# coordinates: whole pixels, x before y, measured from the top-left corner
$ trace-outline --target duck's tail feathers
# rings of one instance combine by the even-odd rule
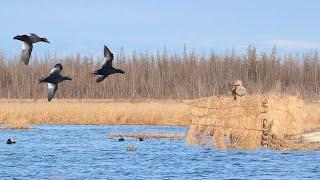
[[[38,80],[39,85],[40,84],[45,82],[45,78],[43,77],[39,79]]]
[[[96,76],[97,75],[97,71],[96,71],[92,73],[89,73],[89,76],[90,78]]]

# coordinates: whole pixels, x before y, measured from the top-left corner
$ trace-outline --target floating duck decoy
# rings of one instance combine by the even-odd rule
[[[58,83],[60,83],[66,80],[72,80],[70,76],[62,76],[60,73],[63,69],[62,65],[59,63],[54,66],[54,68],[50,71],[50,75],[49,76],[40,78],[39,81],[41,83],[48,83],[48,93],[47,97],[49,102],[51,101],[54,96],[56,91],[58,87]]]
[[[125,141],[125,140],[121,135],[120,138],[119,137],[118,141]]]
[[[18,35],[13,38],[13,39],[22,41],[22,52],[20,58],[20,60],[24,62],[25,65],[28,65],[30,58],[33,47],[33,43],[42,42],[44,42],[49,43],[49,42],[46,38],[42,38],[35,34],[31,33],[30,35]]]
[[[112,74],[119,73],[124,74],[125,72],[123,70],[114,68],[112,65],[112,62],[114,57],[110,50],[108,49],[106,45],[104,47],[104,60],[103,64],[101,68],[97,70],[92,73],[90,73],[91,77],[95,76],[99,76],[98,77],[96,81],[98,83],[102,81],[108,76]]]
[[[15,140],[11,139],[8,139],[7,142],[7,144],[12,144],[16,143]]]
[[[136,151],[136,148],[133,146],[128,146],[127,149],[127,151]]]

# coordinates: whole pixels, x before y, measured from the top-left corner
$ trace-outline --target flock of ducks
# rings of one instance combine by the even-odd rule
[[[58,87],[58,84],[66,80],[72,80],[70,76],[63,76],[59,73],[63,70],[63,66],[59,63],[57,64],[56,64],[47,77],[43,77],[39,79],[39,83],[47,83],[48,85],[48,91],[47,98],[49,102],[52,100]],[[126,74],[123,70],[114,68],[112,65],[113,57],[114,59],[113,53],[109,50],[107,46],[105,44],[104,49],[104,61],[100,69],[97,70],[92,73],[90,73],[90,77],[94,77],[97,76],[96,82],[98,83],[102,82],[105,78],[112,74],[118,73],[122,74]],[[40,37],[37,35],[32,33],[28,35],[18,35],[13,38],[13,39],[17,40],[22,41],[22,52],[20,58],[21,61],[26,65],[28,65],[30,60],[31,55],[33,48],[33,44],[38,42],[42,42],[49,43],[49,41],[45,38]]]
[[[136,147],[134,146],[127,146],[127,151],[136,151]],[[14,139],[7,139],[7,142],[5,143],[10,144],[15,144],[16,143]],[[119,136],[121,137],[117,140],[120,142],[122,142],[126,140],[122,137],[124,136]],[[135,140],[137,141],[143,141],[143,138],[140,137]]]
[[[59,63],[54,65],[50,72],[48,76],[39,78],[39,83],[48,83],[48,91],[47,98],[49,102],[52,100],[58,88],[58,84],[64,81],[73,79],[69,76],[63,76],[59,73],[64,70],[62,64]],[[104,60],[101,68],[97,70],[92,73],[90,73],[90,77],[94,77],[97,76],[96,82],[99,83],[103,81],[107,77],[112,74],[118,73],[125,74],[124,70],[113,68],[112,63],[114,57],[113,53],[110,51],[106,45],[104,45]],[[33,43],[41,42],[50,43],[46,38],[40,37],[37,35],[32,33],[28,35],[16,35],[13,39],[17,40],[22,41],[22,52],[20,58],[20,60],[26,65],[30,64],[29,63],[33,48]],[[132,146],[127,147],[127,151],[134,151],[137,149]],[[12,139],[8,139],[6,144],[13,144],[16,142]],[[118,141],[125,141],[124,137],[120,137]],[[137,141],[143,141],[143,138],[138,138]]]

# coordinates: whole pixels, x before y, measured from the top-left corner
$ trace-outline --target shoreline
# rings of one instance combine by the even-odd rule
[[[233,147],[237,148],[254,149],[260,147],[268,147],[274,149],[302,149],[303,146],[310,146],[311,149],[319,149],[318,130],[320,120],[318,116],[320,102],[307,102],[302,100],[298,97],[289,96],[278,94],[270,94],[266,96],[262,95],[251,95],[239,101],[234,101],[232,97],[228,96],[218,97],[213,96],[194,100],[131,99],[126,100],[122,99],[105,99],[101,100],[89,99],[55,99],[55,101],[49,103],[44,99],[0,99],[0,129],[17,129],[22,130],[33,129],[37,129],[36,126],[47,125],[47,126],[54,125],[60,126],[67,125],[75,125],[84,126],[88,125],[115,126],[179,126],[189,128],[186,138],[187,143],[199,145],[209,143],[207,140],[213,140],[212,144],[216,147],[221,148]],[[142,135],[148,137],[155,135]],[[307,134],[311,132],[316,134]]]

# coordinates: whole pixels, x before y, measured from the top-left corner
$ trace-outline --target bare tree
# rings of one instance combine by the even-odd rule
[[[121,68],[126,72],[125,76],[115,75],[108,77],[102,84],[96,84],[95,80],[88,77],[89,73],[100,65],[101,61],[96,61],[91,57],[78,55],[62,58],[56,56],[40,58],[34,56],[32,62],[29,66],[25,66],[16,58],[6,57],[0,53],[0,98],[45,98],[47,89],[45,86],[38,84],[38,78],[47,74],[47,73],[55,63],[59,62],[64,65],[64,70],[61,74],[66,73],[72,77],[73,81],[67,84],[62,83],[56,95],[57,98],[153,98],[161,99],[166,98],[180,99],[205,97],[207,96],[228,94],[228,82],[232,82],[237,79],[241,79],[246,86],[249,93],[263,93],[271,91],[279,91],[290,94],[299,94],[306,98],[310,98],[319,97],[320,89],[320,68],[318,51],[311,51],[301,56],[289,54],[281,57],[277,54],[276,48],[273,48],[272,52],[262,52],[259,55],[255,47],[249,45],[247,55],[236,55],[234,50],[226,51],[224,54],[218,55],[213,51],[209,56],[201,56],[194,51],[188,52],[185,47],[181,55],[173,54],[168,54],[165,49],[154,54],[146,52],[142,53],[132,52],[130,56],[127,56],[123,48],[114,60],[115,66]]]

